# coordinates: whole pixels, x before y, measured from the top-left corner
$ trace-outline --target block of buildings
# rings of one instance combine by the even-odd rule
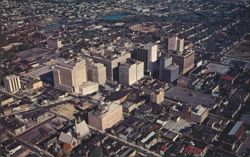
[[[94,62],[103,64],[106,68],[107,80],[112,81],[118,81],[119,73],[119,65],[127,62],[125,61],[132,56],[131,55],[131,54],[126,51],[121,50],[121,51],[118,52],[114,51],[108,51],[97,53],[99,52],[84,52],[84,57],[89,58],[87,59],[92,59]]]
[[[201,123],[208,117],[209,109],[204,107],[200,105],[196,106],[197,107],[192,107],[188,105],[180,104],[176,104],[178,105],[174,105],[170,110],[170,114],[174,115],[175,116],[180,116],[185,119],[191,121],[198,123]]]

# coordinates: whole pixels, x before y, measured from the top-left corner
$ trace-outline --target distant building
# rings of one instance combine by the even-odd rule
[[[181,52],[181,54],[184,50],[184,39],[179,38],[176,36],[174,36],[168,39],[168,50]]]
[[[123,115],[122,106],[114,103],[110,103],[110,104],[99,105],[98,109],[92,112],[89,112],[88,115],[89,125],[99,130],[103,131],[109,128],[110,128],[117,123],[123,119]]]
[[[126,63],[119,66],[119,83],[125,85],[131,85],[133,84],[142,78],[143,78],[144,74],[144,63],[139,61],[133,60],[130,59],[129,61],[128,59]]]
[[[153,92],[150,96],[150,101],[154,103],[161,104],[164,100],[164,89],[161,88]]]
[[[173,59],[173,63],[177,64],[178,66],[179,64],[180,69],[180,73],[182,74],[186,74],[188,72],[194,67],[195,55],[194,51],[190,50],[191,51],[187,51],[184,53],[173,53],[172,55]]]
[[[59,49],[63,47],[62,42],[57,38],[55,38],[51,37],[53,38],[48,38],[47,40],[47,44],[49,49]]]
[[[65,62],[61,62],[54,66],[53,73],[54,81],[54,85],[56,88],[70,92],[76,92],[76,88],[79,92],[79,87],[85,82],[87,82],[87,78],[86,65],[85,60],[71,60],[73,61]]]
[[[88,80],[99,83],[100,84],[104,84],[106,81],[106,68],[103,64],[99,63],[96,63],[89,61],[87,63],[87,70],[88,76]]]
[[[6,91],[11,93],[16,92],[20,89],[21,89],[21,87],[20,78],[18,76],[14,75],[9,75],[11,76],[7,76],[2,80],[4,80],[4,84]]]
[[[133,51],[131,57],[137,60],[144,62],[144,71],[150,75],[154,73],[156,69],[156,65],[158,54],[158,48],[157,44],[152,43],[148,43],[148,44],[142,46],[138,48]]]

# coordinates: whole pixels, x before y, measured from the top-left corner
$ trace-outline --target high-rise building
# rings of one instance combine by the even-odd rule
[[[162,56],[160,59],[160,65],[159,69],[160,67],[159,72],[159,78],[160,80],[164,80],[163,75],[164,77],[164,72],[165,68],[166,68],[172,64],[172,57],[170,56]]]
[[[100,84],[104,84],[106,81],[106,68],[103,64],[99,63],[95,63],[91,61],[87,61],[87,66],[88,80],[99,83]]]
[[[123,119],[123,115],[122,106],[115,103],[110,102],[109,104],[99,104],[98,109],[94,111],[88,113],[88,119],[89,125],[99,130],[103,131],[109,128],[110,128],[117,123]]]
[[[175,64],[173,64],[169,66],[163,70],[163,74],[162,81],[169,83],[171,83],[178,79],[179,75],[179,66]]]
[[[4,84],[6,91],[11,93],[16,92],[20,89],[21,89],[21,87],[20,78],[18,76],[14,75],[9,75],[11,76],[7,76],[2,80],[4,80]]]
[[[168,39],[168,50],[181,52],[181,54],[184,50],[184,39],[180,38],[176,37],[178,36],[174,36]]]
[[[86,66],[85,60],[74,60],[66,62],[61,62],[54,66],[53,73],[54,82],[54,86],[59,89],[64,90],[70,92],[75,92],[75,89],[80,86],[85,82],[87,81],[87,77]]]
[[[173,63],[176,63],[180,68],[180,72],[181,74],[185,74],[191,70],[194,66],[195,56],[195,54],[193,50],[188,50],[190,51],[187,51],[181,54],[179,53],[173,53],[172,55],[173,59]]]
[[[130,59],[128,59],[126,63],[121,65],[120,64],[119,71],[119,83],[122,84],[127,85],[131,85],[141,79],[144,75],[144,64],[143,62]]]
[[[178,37],[176,36],[174,36],[168,39],[168,50],[176,51],[177,49]]]
[[[177,45],[178,45],[177,49],[181,54],[184,50],[184,40],[185,39],[181,38],[179,40],[178,38]]]
[[[154,73],[156,69],[156,64],[158,56],[158,48],[157,44],[151,43],[149,43],[135,49],[132,53],[131,57],[137,60],[145,62],[144,63],[144,71],[150,75]]]

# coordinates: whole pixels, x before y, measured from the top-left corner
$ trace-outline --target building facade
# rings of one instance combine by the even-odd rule
[[[123,115],[122,106],[114,103],[109,103],[111,104],[99,105],[98,109],[92,112],[89,112],[88,115],[89,125],[99,130],[103,131],[109,128],[110,128],[117,123],[123,119]]]
[[[182,53],[184,50],[184,39],[180,38],[176,37],[178,36],[172,36],[174,37],[170,37],[168,40],[168,50],[173,51],[177,51]]]
[[[180,69],[180,73],[183,74],[185,74],[191,70],[194,66],[195,55],[194,51],[190,50],[189,52],[183,53],[172,54],[173,59],[173,63],[177,64],[178,66],[179,64]]]
[[[87,76],[86,65],[85,60],[79,60],[81,61],[73,60],[75,61],[64,62],[58,63],[60,64],[55,65],[53,71],[54,85],[56,88],[70,92],[74,92],[76,88],[83,84],[83,83],[87,81]]]
[[[107,77],[106,72],[107,74],[106,68],[103,64],[99,63],[95,63],[90,61],[90,63],[88,60],[87,65],[87,70],[88,76],[88,80],[99,83],[100,84],[104,84],[106,81]]]
[[[179,66],[177,65],[170,65],[170,66],[166,68],[163,70],[163,74],[162,81],[169,83],[171,83],[178,79],[179,75]]]
[[[131,85],[139,80],[144,77],[144,63],[139,61],[133,60],[126,60],[128,61],[124,64],[120,65],[119,70],[119,83],[125,85]]]

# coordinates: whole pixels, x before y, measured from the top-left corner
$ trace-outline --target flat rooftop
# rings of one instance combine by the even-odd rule
[[[186,103],[194,107],[201,105],[208,108],[212,108],[216,105],[216,101],[212,96],[208,95],[198,92],[190,90],[185,89],[180,87],[174,86],[176,87],[171,87],[170,89],[165,92],[165,97],[168,99],[178,102]]]
[[[223,74],[223,75],[227,74],[230,70],[230,67],[226,65],[219,64],[213,63],[211,63],[206,66],[209,70],[210,70],[219,74]]]
[[[25,74],[22,74],[26,77],[33,78],[40,78],[40,76],[41,76],[52,71],[52,68],[51,70],[50,66],[42,66],[38,68],[36,68],[33,70]]]

